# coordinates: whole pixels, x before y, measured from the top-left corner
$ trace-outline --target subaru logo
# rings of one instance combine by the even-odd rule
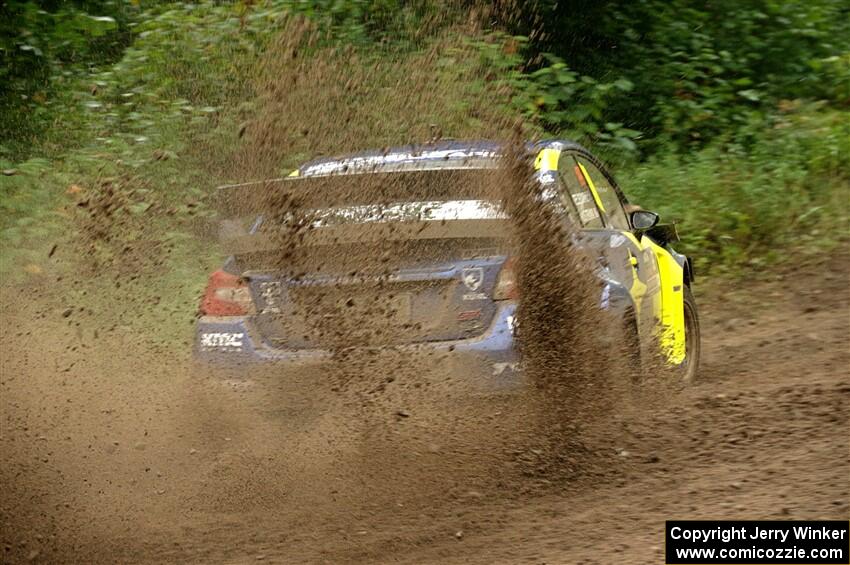
[[[482,286],[483,280],[483,268],[479,267],[474,267],[472,268],[464,268],[462,274],[462,279],[466,287],[471,291],[475,292]]]

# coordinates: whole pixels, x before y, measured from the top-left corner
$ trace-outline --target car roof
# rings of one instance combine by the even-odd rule
[[[333,174],[364,173],[378,170],[382,172],[392,172],[412,170],[449,169],[490,169],[498,167],[498,158],[504,154],[505,143],[486,140],[461,141],[457,140],[446,140],[419,145],[409,145],[357,152],[345,155],[316,159],[303,164],[292,176],[317,176]],[[525,147],[529,154],[548,148],[560,150],[571,149],[586,150],[577,143],[567,140],[546,140],[526,143]]]

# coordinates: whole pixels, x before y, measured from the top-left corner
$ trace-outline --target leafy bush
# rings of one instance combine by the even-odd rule
[[[620,122],[607,121],[608,109],[612,101],[632,90],[633,85],[629,80],[622,78],[609,82],[600,82],[589,75],[581,75],[573,70],[559,57],[550,53],[542,53],[537,64],[527,65],[527,38],[519,36],[512,37],[496,33],[484,40],[473,42],[481,57],[479,74],[488,77],[497,76],[496,80],[508,89],[505,112],[520,114],[542,134],[556,135],[570,138],[588,145],[605,147],[610,151],[633,153],[638,149],[634,141],[640,137],[640,132],[627,128]]]
[[[659,211],[665,219],[680,221],[684,249],[695,255],[700,270],[739,272],[747,267],[778,259],[791,250],[822,249],[846,240],[850,211],[847,204],[850,193],[850,144],[845,113],[819,108],[815,105],[794,108],[774,119],[756,121],[747,125],[748,135],[737,141],[717,142],[689,155],[664,153],[618,175],[631,198],[645,207]]]
[[[811,0],[802,4],[773,0],[724,0],[696,3],[686,0],[608,0],[604,2],[556,2],[548,0],[522,11],[520,31],[536,30],[532,47],[537,52],[551,52],[566,61],[577,73],[605,82],[623,78],[634,84],[634,90],[609,102],[605,109],[608,122],[619,122],[644,134],[642,149],[647,152],[697,148],[749,124],[753,113],[769,114],[782,99],[820,99],[847,108],[847,56],[850,52],[850,5],[843,0]]]
[[[72,1],[57,3],[37,3],[32,1],[6,0],[0,8],[0,133],[0,158],[23,159],[33,154],[43,152],[51,143],[57,148],[67,146],[69,133],[73,133],[78,122],[67,108],[74,105],[72,93],[76,88],[76,76],[87,72],[89,67],[114,62],[132,39],[129,29],[130,13],[137,10],[119,1],[98,2]]]

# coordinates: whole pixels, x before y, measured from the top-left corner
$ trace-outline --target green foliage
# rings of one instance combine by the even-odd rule
[[[4,21],[4,48],[30,36],[38,51],[20,50],[44,63],[36,74],[25,57],[18,61],[27,72],[13,69],[18,90],[41,85],[52,97],[37,102],[31,112],[14,107],[15,95],[2,92],[0,116],[4,124],[0,168],[8,174],[0,175],[0,240],[4,245],[2,272],[24,261],[42,262],[52,242],[63,239],[62,233],[76,216],[75,201],[97,196],[102,186],[134,186],[132,197],[117,213],[141,219],[158,218],[158,222],[147,221],[145,238],[160,238],[156,228],[165,221],[156,210],[174,211],[168,218],[184,228],[205,212],[201,204],[208,188],[215,183],[196,145],[202,141],[210,147],[232,145],[233,123],[248,115],[257,95],[252,84],[262,52],[293,13],[317,17],[332,33],[328,42],[367,43],[380,26],[375,19],[382,9],[395,21],[400,18],[392,1],[330,3],[323,0],[269,0],[256,3],[149,2],[133,9],[121,4],[60,3],[51,10],[37,10],[34,3],[11,3],[16,19]],[[122,230],[123,241],[139,237],[142,224],[130,222],[135,228]],[[88,16],[111,7],[112,20]],[[43,122],[33,118],[32,111],[43,113]],[[20,55],[7,49],[2,55]]]
[[[838,107],[847,105],[847,56],[850,52],[850,6],[843,0],[812,0],[801,4],[774,0],[721,0],[699,4],[688,0],[609,0],[601,2],[548,0],[539,3],[539,12],[529,9],[523,12],[527,29],[543,23],[532,46],[535,51],[549,51],[562,58],[579,74],[592,76],[598,80],[625,79],[635,85],[632,91],[608,102],[605,109],[608,121],[621,123],[644,133],[644,151],[690,150],[747,125],[755,114],[771,114],[782,100],[823,99]]]
[[[82,95],[81,109],[87,113],[89,126],[95,139],[105,145],[119,143],[144,144],[154,149],[186,123],[202,123],[218,112],[224,103],[248,96],[246,84],[250,63],[261,49],[263,42],[275,33],[277,20],[282,16],[286,3],[277,1],[252,12],[237,4],[198,4],[184,3],[159,7],[134,25],[135,40],[118,63],[106,70],[91,75],[92,89]]]
[[[24,143],[35,130],[2,139],[9,146],[22,142],[28,147],[11,153],[11,157],[35,153],[39,155],[17,163],[0,155],[0,168],[7,173],[0,177],[0,238],[9,251],[3,253],[3,267],[38,257],[43,260],[49,242],[66,239],[59,236],[76,214],[75,201],[96,196],[103,182],[136,185],[133,197],[120,213],[143,218],[155,205],[175,210],[177,220],[189,218],[187,202],[195,206],[204,193],[192,176],[199,174],[179,158],[190,128],[205,126],[218,115],[219,105],[245,95],[244,78],[249,70],[239,65],[256,57],[262,42],[276,33],[274,23],[284,10],[284,3],[268,4],[269,10],[249,11],[238,5],[157,4],[127,24],[134,30],[135,40],[118,62],[103,67],[92,65],[92,54],[77,54],[90,64],[59,72],[50,78],[49,87],[62,90],[46,112],[48,130],[34,143]],[[130,240],[139,233],[124,230],[123,236]],[[54,149],[53,137],[61,144],[62,154]]]
[[[612,100],[633,90],[633,84],[627,79],[621,78],[611,82],[600,82],[589,76],[579,74],[571,70],[563,60],[553,54],[543,54],[548,64],[524,76],[515,101],[524,111],[527,117],[541,124],[546,131],[558,132],[591,145],[616,145],[627,151],[633,151],[637,148],[633,140],[640,136],[640,132],[624,127],[623,123],[607,121],[607,110]]]
[[[223,103],[245,95],[244,78],[265,41],[279,31],[278,22],[288,14],[299,13],[315,19],[330,30],[334,41],[365,44],[391,37],[402,38],[402,30],[408,30],[408,40],[415,36],[411,20],[424,17],[427,10],[416,3],[402,5],[399,0],[268,0],[261,2],[169,2],[156,0],[141,2],[78,0],[39,2],[32,0],[8,0],[0,4],[0,157],[18,161],[39,153],[59,152],[88,138],[81,130],[89,121],[76,113],[81,110],[95,111],[105,119],[95,126],[150,131],[152,123],[159,126],[159,119],[142,120],[140,108],[165,103],[177,114],[203,109],[208,114]]]
[[[37,3],[32,1],[6,0],[0,7],[0,157],[20,159],[32,154],[34,147],[42,147],[47,143],[62,144],[67,141],[67,132],[58,133],[57,129],[73,130],[76,122],[65,108],[73,102],[68,90],[73,89],[77,76],[91,66],[109,63],[119,57],[131,38],[128,25],[128,7],[120,1],[96,2],[74,1]]]
[[[559,57],[550,53],[540,55],[541,62],[531,69],[525,64],[526,58],[527,38],[519,36],[512,37],[501,34],[493,34],[486,40],[475,42],[481,59],[480,67],[485,77],[495,75],[511,94],[509,111],[518,112],[543,132],[573,139],[591,146],[601,146],[627,153],[637,151],[635,140],[640,137],[640,132],[625,127],[622,122],[612,122],[607,119],[610,103],[633,89],[633,83],[623,78],[608,82],[600,82],[589,75],[581,75],[573,70]]]
[[[700,151],[684,156],[667,152],[618,174],[629,196],[644,207],[658,211],[664,219],[680,222],[683,248],[695,256],[700,271],[730,270],[736,272],[747,266],[758,266],[791,250],[820,249],[846,241],[850,210],[850,130],[845,113],[813,106],[796,108],[774,119],[756,121],[745,126],[750,135],[741,137],[741,141],[712,143]]]

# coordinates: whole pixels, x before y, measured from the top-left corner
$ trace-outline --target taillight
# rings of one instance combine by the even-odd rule
[[[519,298],[519,292],[516,268],[516,261],[514,257],[509,257],[504,263],[499,274],[494,291],[494,300],[514,300]]]
[[[238,316],[247,314],[253,311],[253,302],[250,290],[245,281],[240,277],[218,269],[210,275],[200,306],[201,315],[220,316]]]

